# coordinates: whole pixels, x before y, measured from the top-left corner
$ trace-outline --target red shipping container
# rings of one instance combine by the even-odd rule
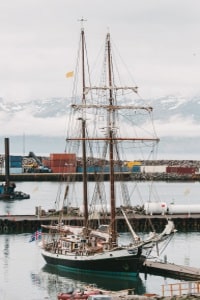
[[[187,174],[194,174],[195,172],[195,168],[191,167],[184,167],[176,166],[178,167],[174,166],[169,166],[166,168],[166,172],[169,173],[182,174],[180,175]]]
[[[51,169],[55,168],[64,167],[76,167],[77,162],[76,161],[76,156],[75,154],[63,153],[52,153],[54,154],[50,154],[50,165]]]

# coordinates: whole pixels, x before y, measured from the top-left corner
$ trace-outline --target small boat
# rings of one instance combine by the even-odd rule
[[[127,184],[121,175],[122,164],[125,151],[121,146],[125,143],[126,148],[134,149],[140,141],[142,145],[149,143],[158,143],[159,140],[156,135],[139,137],[131,126],[136,124],[137,116],[148,116],[152,111],[152,106],[138,105],[132,102],[126,103],[126,98],[138,93],[137,87],[131,86],[117,86],[115,81],[116,77],[114,71],[110,32],[106,37],[102,79],[99,86],[90,85],[90,76],[86,72],[90,67],[85,65],[87,61],[86,54],[86,46],[84,28],[81,28],[80,43],[80,51],[81,57],[78,61],[82,66],[81,71],[82,77],[81,84],[82,97],[73,96],[72,99],[66,143],[66,153],[76,153],[77,161],[81,157],[80,161],[83,169],[83,187],[76,192],[75,188],[76,182],[66,174],[66,188],[63,199],[57,199],[55,203],[58,211],[56,223],[42,226],[44,232],[41,253],[47,264],[67,268],[73,271],[92,272],[96,274],[107,274],[119,276],[137,276],[148,254],[162,242],[169,240],[175,232],[173,221],[166,220],[166,228],[159,233],[153,232],[146,238],[138,235],[135,231],[127,216],[126,208],[130,206],[130,194]],[[77,201],[82,194],[83,206],[83,225],[73,226],[73,219],[65,215],[65,207],[69,212],[73,201]],[[122,201],[119,211],[131,234],[131,240],[125,245],[119,242],[119,234],[117,230],[117,202]],[[93,193],[89,191],[88,170],[92,163],[103,166],[95,175],[95,182],[93,186]],[[104,179],[104,164],[109,164],[109,192],[106,193]],[[102,210],[97,209],[98,204],[102,206]],[[122,136],[126,128],[127,136]],[[126,122],[120,125],[121,118]],[[89,86],[85,85],[88,78]],[[104,210],[109,206],[109,211]],[[116,191],[119,184],[119,192]],[[105,218],[107,213],[107,223]]]
[[[30,197],[30,195],[25,193],[21,191],[15,191],[16,185],[14,182],[10,182],[10,178],[9,159],[9,139],[7,138],[5,138],[5,183],[2,183],[0,186],[0,200],[18,200],[29,199]]]
[[[6,181],[6,182],[1,184],[0,187],[0,200],[17,200],[30,199],[30,195],[25,193],[21,191],[15,191],[16,185],[15,183]]]

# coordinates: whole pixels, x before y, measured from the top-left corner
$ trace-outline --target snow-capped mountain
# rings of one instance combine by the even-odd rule
[[[180,118],[186,119],[190,118],[197,122],[199,122],[200,121],[200,117],[199,113],[200,109],[200,97],[195,97],[188,99],[181,97],[171,96],[167,96],[169,97],[164,97],[153,100],[152,99],[152,103],[154,107],[156,119],[159,119],[159,116],[161,116],[162,120],[170,120],[170,119],[175,117],[176,116],[180,116]]]
[[[10,115],[14,116],[19,113],[25,112],[30,114],[36,118],[48,118],[61,117],[66,115],[69,103],[69,99],[60,97],[55,98],[45,99],[38,99],[20,103],[6,102],[0,97],[0,114],[5,113],[5,115],[10,116]],[[200,118],[199,112],[200,106],[200,97],[194,97],[189,99],[181,97],[173,96],[167,96],[162,98],[152,99],[146,99],[141,102],[152,105],[154,109],[154,115],[155,119],[159,120],[169,120],[175,116],[179,116],[186,119],[191,118],[195,121],[199,122]],[[139,104],[141,101],[141,99],[136,99],[134,103]]]
[[[3,137],[10,137],[11,148],[14,153],[18,153],[27,152],[33,150],[39,153],[43,153],[62,152],[64,148],[65,136],[66,117],[69,110],[70,101],[66,98],[58,97],[49,99],[39,99],[23,102],[11,103],[0,99],[0,120],[2,143],[1,142],[0,153],[4,152]],[[160,146],[162,155],[175,155],[181,158],[187,155],[187,158],[198,159],[198,154],[200,150],[200,144],[199,140],[200,130],[200,97],[186,98],[174,96],[167,96],[162,98],[152,99],[148,99],[142,100],[143,104],[151,105],[154,109],[154,118],[156,131],[161,140]],[[134,104],[141,104],[141,99],[136,99]]]

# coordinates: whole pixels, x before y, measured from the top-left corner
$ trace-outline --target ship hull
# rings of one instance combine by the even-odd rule
[[[131,254],[126,250],[121,250],[88,256],[69,255],[54,253],[43,250],[42,254],[47,264],[53,265],[57,267],[61,267],[68,268],[75,270],[91,272],[106,274],[116,275],[137,276],[140,270],[145,259],[145,257],[141,255],[137,255]]]

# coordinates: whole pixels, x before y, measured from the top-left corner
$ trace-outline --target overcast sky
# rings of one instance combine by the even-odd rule
[[[75,62],[81,25],[77,20],[83,17],[88,20],[84,25],[88,43],[87,47],[89,53],[98,52],[104,41],[108,28],[115,43],[140,89],[141,96],[145,98],[154,97],[170,94],[180,94],[186,96],[200,94],[200,1],[196,0],[1,0],[0,5],[0,96],[7,101],[24,101],[28,99],[43,98],[59,96],[67,96],[69,82],[65,79],[65,73],[73,69]]]

